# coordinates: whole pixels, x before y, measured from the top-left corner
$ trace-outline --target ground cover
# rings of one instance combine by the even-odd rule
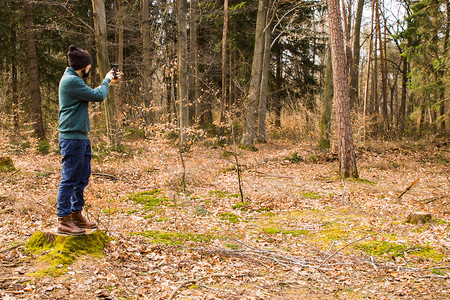
[[[259,144],[257,153],[239,149],[237,154],[241,165],[244,203],[240,195],[234,157],[223,153],[232,153],[234,149],[196,145],[184,154],[185,170],[181,163],[178,148],[164,139],[126,142],[126,153],[101,151],[93,163],[93,175],[86,191],[86,214],[99,222],[104,248],[92,252],[74,247],[67,253],[68,261],[51,259],[57,253],[64,255],[65,250],[49,244],[37,249],[39,242],[29,245],[30,238],[35,234],[34,241],[40,241],[37,232],[52,230],[56,223],[56,196],[60,175],[60,157],[56,154],[39,155],[30,150],[20,153],[3,148],[3,155],[12,158],[15,168],[0,173],[0,259],[0,296],[12,299],[317,299],[444,299],[450,297],[450,226],[449,190],[450,152],[447,144],[370,143],[357,147],[358,164],[361,180],[342,180],[337,177],[337,164],[334,153],[321,153],[308,144],[295,145],[287,142]],[[406,222],[407,216],[413,211],[428,211],[434,216],[428,223],[411,224]],[[417,183],[400,198],[401,193],[418,178]]]

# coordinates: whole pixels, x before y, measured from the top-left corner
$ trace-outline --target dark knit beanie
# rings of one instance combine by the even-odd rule
[[[88,52],[84,50],[73,45],[70,45],[69,50],[67,55],[68,57],[68,63],[70,67],[74,70],[80,70],[91,64],[92,64],[92,59]]]

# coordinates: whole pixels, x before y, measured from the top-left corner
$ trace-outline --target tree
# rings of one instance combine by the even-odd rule
[[[178,70],[178,98],[180,111],[179,115],[180,137],[180,144],[185,147],[187,140],[187,128],[189,125],[189,112],[188,89],[187,85],[188,79],[188,71],[187,64],[188,60],[187,43],[187,25],[186,21],[187,9],[187,0],[178,0]]]
[[[103,0],[92,0],[93,13],[96,45],[97,53],[97,60],[99,65],[100,77],[101,81],[110,69],[107,38],[105,6]],[[116,146],[119,142],[117,132],[117,112],[113,87],[110,87],[110,90],[106,99],[104,102],[108,140],[111,145]]]
[[[264,31],[266,24],[266,14],[268,7],[269,0],[259,0],[255,37],[255,41],[251,74],[250,81],[250,85],[245,105],[244,130],[241,141],[241,145],[246,148],[253,149],[256,135],[256,122],[258,114],[258,104],[260,93],[262,69],[263,64],[265,40]]]
[[[145,113],[144,113],[147,124],[148,123],[152,122],[152,89],[152,52],[150,32],[149,2],[149,0],[141,0],[141,24],[142,46],[142,69],[143,91],[143,101]]]
[[[268,98],[268,89],[269,75],[271,59],[271,51],[272,31],[270,27],[271,20],[270,15],[272,13],[270,9],[267,9],[266,16],[266,23],[264,37],[264,49],[263,64],[261,78],[260,96],[259,103],[259,114],[258,137],[259,142],[266,142],[266,118]]]
[[[323,98],[323,107],[321,119],[320,124],[320,133],[319,148],[324,149],[328,149],[331,145],[330,140],[331,124],[331,120],[333,97],[333,76],[331,52],[331,46],[329,48],[327,56],[326,71],[324,87]]]
[[[28,65],[30,80],[31,102],[31,111],[34,131],[36,135],[39,139],[45,139],[45,134],[43,120],[42,115],[41,98],[40,83],[39,72],[39,68],[35,42],[34,27],[33,15],[32,8],[32,4],[27,1],[24,3],[26,23],[27,43],[27,49]]]
[[[357,178],[358,176],[356,161],[353,143],[353,137],[350,113],[348,83],[348,79],[346,70],[344,44],[344,38],[342,28],[341,17],[338,0],[328,0],[329,22],[333,72],[334,94],[335,99],[336,117],[340,166],[339,170],[342,177],[352,177]]]
[[[220,114],[221,122],[224,117],[224,111],[226,107],[227,99],[227,50],[227,43],[228,21],[228,0],[224,0],[224,13],[222,43],[222,89],[221,110]]]
[[[358,0],[356,16],[354,25],[353,36],[353,47],[352,54],[353,52],[352,63],[350,69],[350,88],[349,90],[350,104],[352,108],[355,107],[358,102],[359,86],[358,88],[359,74],[360,50],[360,33],[362,18],[364,4],[365,0]]]

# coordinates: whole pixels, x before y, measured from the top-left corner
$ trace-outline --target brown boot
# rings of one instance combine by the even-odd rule
[[[81,228],[90,229],[97,228],[97,224],[95,222],[91,222],[85,219],[82,215],[81,211],[76,211],[78,212],[73,212],[71,216],[72,216],[73,223],[78,227]]]
[[[72,215],[67,215],[69,216],[62,217],[58,217],[59,223],[57,230],[58,233],[70,235],[84,235],[87,231],[78,227],[73,223],[72,219]]]

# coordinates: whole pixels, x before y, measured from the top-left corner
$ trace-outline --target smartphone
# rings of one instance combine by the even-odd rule
[[[118,64],[112,64],[111,66],[114,72],[114,79],[115,79],[119,78],[117,76],[118,67]]]

